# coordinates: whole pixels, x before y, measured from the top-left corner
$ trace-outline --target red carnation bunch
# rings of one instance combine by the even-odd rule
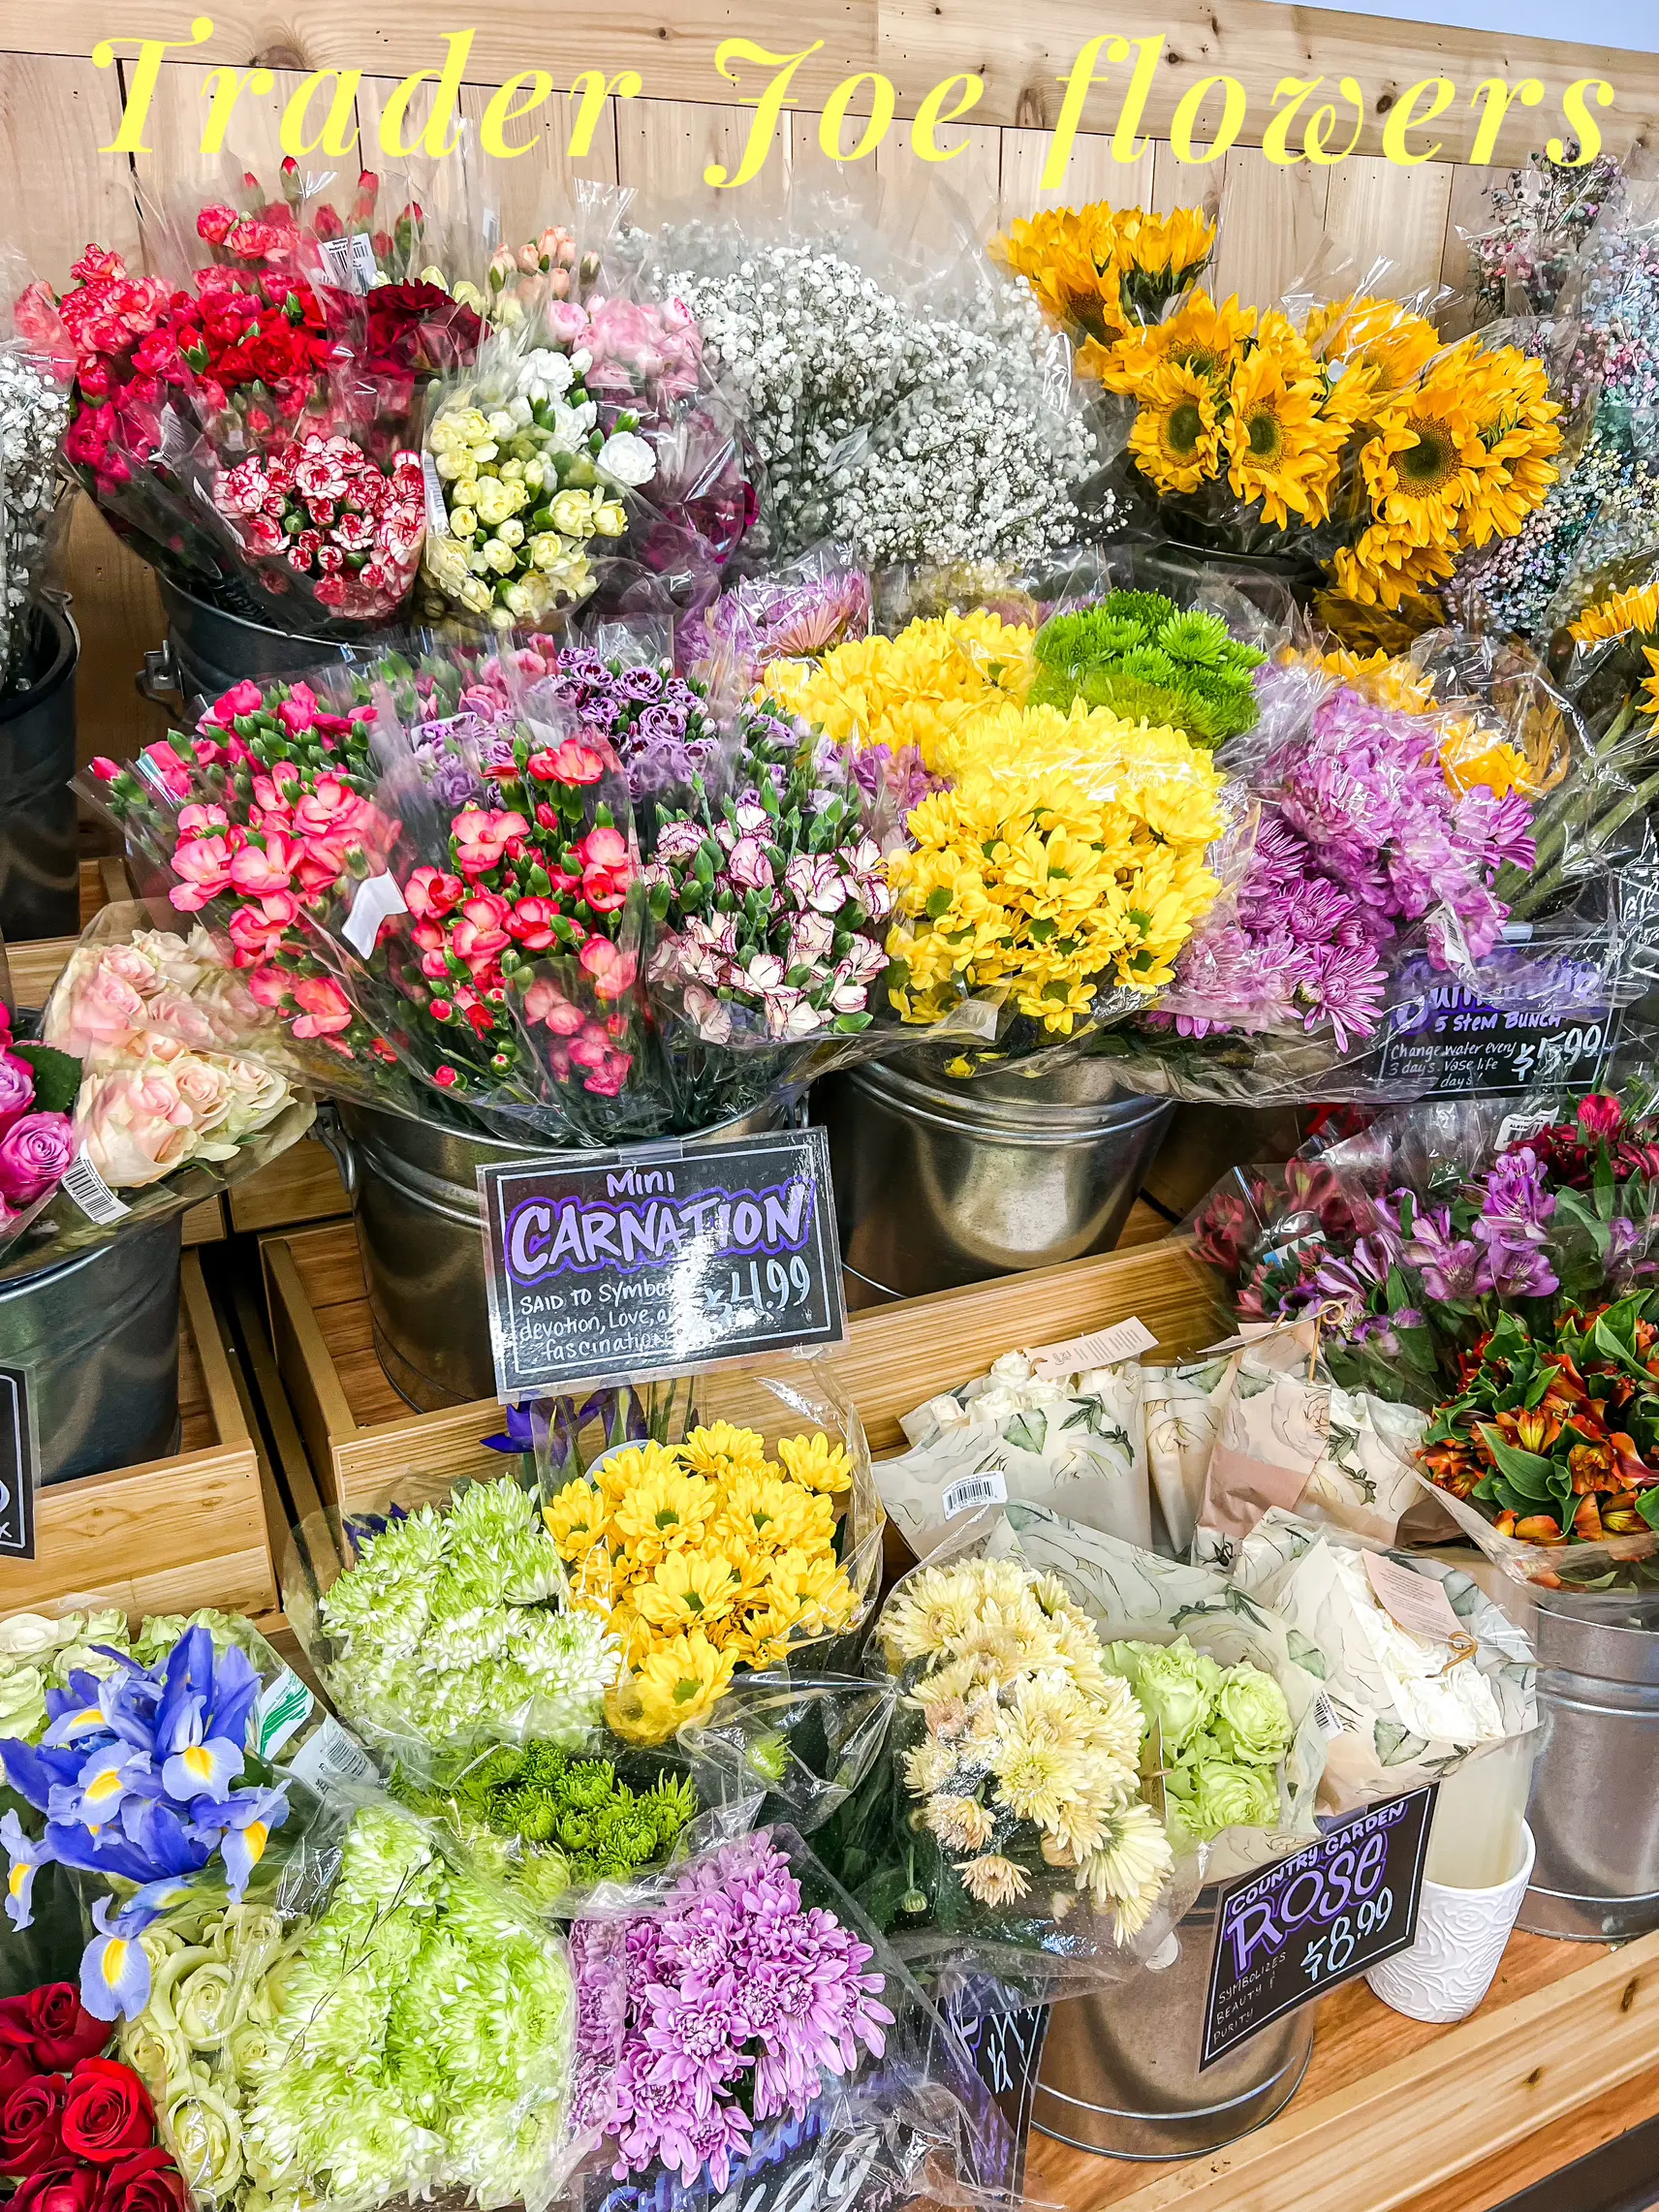
[[[16,2185],[6,2212],[190,2212],[185,2182],[172,2159],[157,2146],[154,2110],[146,2087],[130,2067],[101,2055],[110,2034],[110,2024],[86,2012],[72,1985],[62,1981],[0,2003],[0,2175]]]

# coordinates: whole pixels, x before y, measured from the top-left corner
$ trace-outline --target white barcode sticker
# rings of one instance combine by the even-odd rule
[[[379,276],[371,236],[360,230],[348,235],[318,240],[331,281],[336,287],[369,290],[377,284]]]
[[[1512,1144],[1529,1139],[1549,1123],[1550,1117],[1548,1112],[1511,1113],[1501,1122],[1497,1135],[1496,1147],[1500,1152]]]
[[[316,1702],[311,1691],[291,1667],[286,1669],[262,1692],[254,1706],[250,1735],[251,1746],[262,1759],[271,1760],[310,1715]]]
[[[340,933],[364,960],[372,956],[381,922],[390,917],[409,912],[398,885],[388,873],[368,876],[360,884],[354,895],[348,919]]]
[[[83,1146],[62,1177],[60,1186],[87,1217],[100,1226],[110,1226],[129,1213],[131,1208],[114,1195],[92,1163]]]
[[[942,1508],[947,1520],[992,1504],[1006,1504],[1008,1497],[1006,1479],[1000,1471],[992,1468],[959,1480],[946,1487],[942,1494]]]
[[[443,483],[437,469],[435,457],[431,452],[423,452],[422,459],[425,503],[427,532],[436,537],[447,538],[452,535]]]
[[[1315,1714],[1317,1724],[1327,1739],[1332,1739],[1344,1733],[1345,1726],[1328,1695],[1321,1690],[1316,1698]]]
[[[360,1785],[372,1784],[375,1770],[366,1756],[334,1719],[327,1715],[317,1731],[289,1763],[289,1771],[320,1796],[327,1795],[332,1784],[346,1782]]]
[[[1110,1365],[1154,1348],[1158,1339],[1138,1317],[1133,1316],[1108,1328],[1037,1349],[1029,1355],[1037,1379],[1047,1381]]]

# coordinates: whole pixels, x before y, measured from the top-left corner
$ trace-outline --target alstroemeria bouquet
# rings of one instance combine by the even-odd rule
[[[227,949],[200,927],[188,938],[143,926],[142,909],[106,909],[71,956],[30,1041],[14,1037],[3,1006],[0,1019],[0,1269],[17,1269],[182,1209],[272,1158],[303,1133],[312,1116],[275,1025],[235,975]]]
[[[139,1938],[211,1862],[221,1866],[234,1897],[240,1897],[271,1833],[287,1819],[288,1800],[261,1751],[255,1705],[262,1689],[261,1671],[238,1642],[218,1648],[209,1626],[200,1623],[185,1630],[163,1662],[150,1668],[113,1649],[111,1671],[71,1670],[66,1688],[45,1692],[48,1723],[37,1745],[19,1736],[0,1740],[0,1765],[10,1786],[46,1823],[34,1836],[13,1811],[0,1822],[0,1836],[12,1864],[6,1910],[18,1929],[29,1925],[31,1885],[42,1865],[60,1864],[107,1885],[92,1910],[95,1935],[82,1959],[81,2002],[102,2020],[134,2013],[149,1999],[153,1959]]]

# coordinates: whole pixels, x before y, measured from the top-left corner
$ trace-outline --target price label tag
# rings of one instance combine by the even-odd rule
[[[945,1518],[950,1519],[993,1504],[1006,1504],[1008,1496],[1006,1479],[999,1467],[992,1465],[945,1486],[941,1501]]]
[[[846,1326],[826,1132],[808,1128],[687,1148],[658,1145],[570,1165],[568,1154],[538,1165],[482,1167],[477,1173],[485,1219],[486,1276],[498,1387],[504,1403],[594,1382],[642,1381],[723,1360],[844,1342]]]
[[[401,890],[390,874],[382,872],[363,879],[357,887],[347,920],[340,933],[365,960],[372,955],[382,921],[391,917],[409,912]]]
[[[1379,1079],[1411,1083],[1422,1098],[1512,1093],[1546,1084],[1577,1089],[1594,1087],[1618,1027],[1616,1014],[1588,1007],[1566,1017],[1544,1007],[1490,1005],[1464,987],[1447,984],[1430,989],[1423,998],[1394,1010],[1379,1054]]]
[[[1009,2007],[1006,1992],[987,1977],[975,1976],[953,1991],[946,2007],[948,2022],[959,2035],[986,2090],[1002,2111],[1013,2140],[1014,2164],[1010,2173],[993,2177],[1017,2196],[1022,2187],[1034,2095],[1051,2015],[1049,2007]],[[993,2009],[980,2009],[988,2002]]]
[[[1029,1354],[1037,1379],[1049,1381],[1114,1364],[1156,1347],[1158,1339],[1136,1315],[1106,1328],[1038,1349]]]
[[[0,1556],[32,1560],[36,1556],[34,1502],[39,1461],[34,1411],[26,1374],[19,1368],[0,1367]]]
[[[380,278],[370,235],[365,232],[357,232],[350,234],[318,240],[330,280],[335,287],[366,292],[374,288]]]
[[[1428,1832],[1436,1790],[1432,1787],[1374,1805],[1338,1823],[1308,1847],[1259,1872],[1243,1875],[1222,1890],[1204,2027],[1201,2072],[1275,2020],[1410,1946],[1415,1936]]]

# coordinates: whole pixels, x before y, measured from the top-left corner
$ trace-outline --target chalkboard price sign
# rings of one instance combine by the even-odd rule
[[[1436,1791],[1430,1788],[1374,1805],[1335,1824],[1305,1849],[1265,1869],[1239,1877],[1222,1892],[1206,2008],[1201,2071],[1295,2009],[1410,1946],[1415,1936],[1429,1823]]]
[[[480,1168],[490,1315],[499,1393],[505,1403],[597,1382],[643,1381],[727,1359],[845,1341],[845,1313],[825,1132],[808,1128],[695,1146],[654,1145],[629,1152]]]
[[[38,1452],[27,1377],[21,1370],[0,1367],[0,1557],[35,1558],[34,1494],[38,1469]]]

